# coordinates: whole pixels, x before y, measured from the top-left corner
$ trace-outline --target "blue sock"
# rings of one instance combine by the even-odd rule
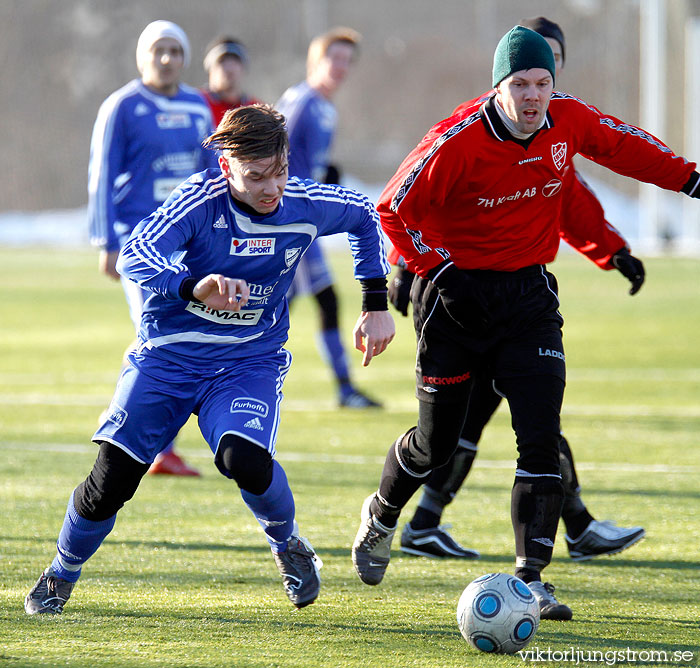
[[[113,528],[116,520],[116,515],[102,521],[92,521],[81,517],[76,510],[73,501],[73,494],[71,494],[63,524],[57,543],[57,554],[51,565],[57,576],[70,582],[76,582],[80,576],[82,566],[96,551]]]
[[[320,335],[320,348],[323,356],[331,366],[341,388],[341,394],[346,394],[352,389],[349,379],[349,370],[347,358],[344,347],[341,340],[339,329],[331,329],[329,330],[323,330]]]
[[[271,484],[262,495],[256,495],[241,489],[243,500],[261,525],[274,552],[281,552],[286,551],[287,541],[292,534],[294,526],[295,507],[293,496],[283,469],[277,461],[273,459],[273,476]]]

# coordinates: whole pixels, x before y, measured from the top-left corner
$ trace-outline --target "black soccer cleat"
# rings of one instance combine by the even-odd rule
[[[425,529],[416,530],[412,528],[410,522],[405,525],[401,535],[401,551],[412,555],[435,558],[478,559],[480,555],[478,551],[465,548],[452,538],[448,532],[449,525],[442,525]]]
[[[567,535],[565,538],[570,556],[575,561],[585,561],[600,556],[616,554],[630,547],[644,538],[645,530],[638,526],[629,528],[619,527],[610,521],[602,521],[592,520],[582,534],[574,540]]]
[[[377,401],[372,399],[365,394],[356,389],[353,389],[346,394],[342,394],[339,399],[339,403],[340,407],[355,409],[376,408],[382,408],[382,404]]]
[[[549,582],[544,583],[540,581],[534,581],[527,584],[538,602],[540,609],[540,618],[544,619],[566,621],[571,620],[573,615],[572,610],[566,605],[559,602],[554,595],[555,587]]]
[[[26,597],[24,604],[25,612],[30,615],[37,614],[61,614],[65,604],[70,597],[75,584],[55,576],[53,569],[49,565]]]
[[[282,577],[284,589],[289,599],[295,607],[302,608],[313,603],[319,595],[321,582],[319,571],[322,563],[307,540],[296,535],[292,535],[287,542],[287,551],[273,554],[278,568]]]

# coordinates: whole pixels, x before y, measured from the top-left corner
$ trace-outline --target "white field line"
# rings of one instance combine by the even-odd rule
[[[700,472],[700,466],[674,466],[655,464],[605,463],[583,462],[576,461],[577,470],[588,471],[638,473],[655,473],[697,476]],[[351,465],[381,465],[384,461],[384,456],[347,455],[341,454],[288,452],[277,452],[277,459],[283,462],[344,464]],[[0,451],[36,451],[63,454],[97,454],[97,446],[93,444],[61,443],[50,442],[44,443],[8,442],[0,441]],[[478,457],[475,466],[487,469],[510,470],[515,471],[515,460],[489,460]],[[187,457],[197,459],[211,459],[213,455],[203,446],[201,453],[188,450]]]
[[[616,405],[604,404],[575,404],[565,402],[562,411],[562,416],[644,417],[665,418],[680,418],[695,419],[700,418],[700,405],[672,406],[665,406],[637,404],[630,405],[626,404]],[[30,392],[15,394],[0,394],[0,406],[22,406],[107,407],[111,400],[111,394],[60,394]],[[326,413],[339,411],[338,407],[330,400],[325,402],[316,400],[292,399],[287,398],[283,401],[282,408],[283,412],[297,412]],[[388,400],[383,412],[392,413],[411,413],[417,411],[417,400],[409,394],[405,398]]]
[[[567,378],[573,382],[596,382],[617,383],[629,381],[639,381],[660,382],[664,381],[681,382],[700,382],[700,368],[693,367],[683,368],[662,367],[650,368],[615,368],[611,367],[593,368],[583,368],[567,367]],[[54,373],[48,372],[22,373],[0,372],[0,387],[43,385],[50,386],[91,384],[114,384],[119,376],[118,372],[70,372]],[[409,387],[412,379],[409,367],[406,377]]]

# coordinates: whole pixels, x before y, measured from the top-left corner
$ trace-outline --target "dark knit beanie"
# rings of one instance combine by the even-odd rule
[[[555,63],[552,50],[544,38],[532,30],[520,26],[516,26],[507,33],[500,40],[494,54],[493,71],[493,86],[496,87],[501,81],[517,71],[539,68],[549,70],[554,81],[555,75]]]
[[[546,38],[553,38],[560,44],[562,55],[562,61],[566,60],[565,51],[565,40],[563,32],[558,24],[547,19],[543,16],[523,19],[518,24],[536,32]]]

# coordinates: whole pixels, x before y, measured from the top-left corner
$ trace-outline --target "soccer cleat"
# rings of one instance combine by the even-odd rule
[[[630,547],[645,537],[645,530],[641,527],[624,528],[616,526],[613,522],[592,520],[584,531],[577,539],[573,540],[566,534],[565,538],[570,556],[575,561],[582,561],[589,560],[597,556],[615,554]]]
[[[159,474],[163,474],[179,476],[190,476],[197,477],[201,475],[199,471],[187,465],[181,457],[171,450],[170,452],[160,453],[150,467],[148,473],[154,475]]]
[[[538,602],[540,609],[540,618],[543,619],[567,621],[572,619],[572,610],[566,605],[559,602],[554,595],[555,587],[549,582],[534,581],[527,584]]]
[[[322,562],[316,555],[308,540],[292,534],[287,543],[287,551],[279,553],[273,553],[278,568],[282,576],[284,589],[289,599],[295,607],[302,608],[313,603],[319,595],[321,581],[319,573]]]
[[[382,404],[370,398],[354,388],[349,392],[340,395],[339,404],[341,407],[352,408],[357,408],[361,409],[366,408],[382,408]]]
[[[373,494],[366,498],[361,510],[361,523],[352,548],[352,559],[357,574],[364,583],[370,585],[377,585],[382,581],[390,560],[391,543],[397,528],[387,528],[375,519],[370,512],[370,504],[374,497]]]
[[[55,575],[50,565],[44,571],[35,585],[28,594],[25,599],[24,607],[27,614],[61,614],[64,606],[70,596],[75,584],[60,578]]]
[[[477,559],[481,556],[478,551],[462,547],[451,537],[447,530],[450,525],[442,525],[414,531],[409,522],[405,525],[401,535],[401,551],[413,555],[436,558],[448,558]]]

